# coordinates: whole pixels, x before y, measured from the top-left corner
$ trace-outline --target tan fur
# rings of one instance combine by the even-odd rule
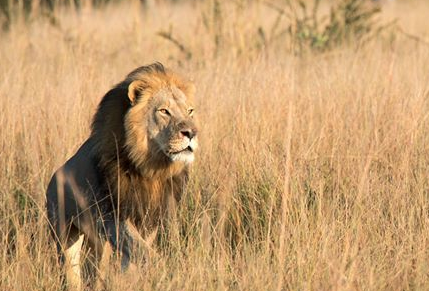
[[[191,103],[195,90],[194,85],[169,70],[162,71],[156,65],[149,69],[141,71],[137,70],[130,73],[124,81],[116,86],[116,88],[127,88],[127,95],[123,96],[124,91],[119,91],[116,102],[121,103],[128,96],[135,106],[125,115],[119,111],[120,106],[104,106],[100,104],[94,119],[92,134],[97,141],[99,153],[102,158],[102,163],[111,183],[112,191],[117,193],[120,203],[122,213],[128,216],[130,211],[135,219],[140,220],[146,219],[146,227],[150,227],[157,220],[161,210],[165,210],[166,203],[165,198],[173,194],[174,188],[181,189],[187,174],[186,166],[182,163],[168,163],[162,159],[157,159],[148,149],[147,138],[134,128],[140,126],[139,121],[142,115],[147,113],[148,105],[156,92],[174,87],[182,91]],[[98,115],[107,116],[116,116],[106,123],[97,124]],[[143,101],[136,102],[136,91],[144,92],[139,98]],[[123,145],[129,151],[126,157],[120,149]],[[140,209],[136,209],[137,204]]]
[[[77,286],[75,278],[80,276],[76,264],[80,257],[80,245],[71,244],[83,233],[89,251],[88,255],[94,267],[89,264],[86,277],[92,278],[92,271],[102,256],[106,240],[122,259],[120,267],[127,269],[135,252],[134,245],[139,243],[145,237],[156,230],[169,210],[181,197],[187,181],[189,166],[194,157],[194,150],[198,147],[197,130],[193,116],[192,98],[195,90],[193,84],[167,69],[158,62],[135,70],[105,95],[100,103],[93,119],[91,135],[74,156],[56,171],[49,184],[47,192],[47,204],[48,216],[59,251],[72,269],[68,274],[70,285]],[[125,225],[127,220],[137,228],[141,235]]]
[[[69,290],[81,290],[81,272],[80,268],[81,250],[82,245],[83,241],[83,235],[81,235],[76,242],[75,242],[68,248],[65,251],[66,276],[67,276]]]

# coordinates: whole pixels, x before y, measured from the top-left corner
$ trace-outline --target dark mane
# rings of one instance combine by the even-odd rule
[[[107,188],[102,191],[115,195],[121,192],[121,208],[125,208],[122,214],[136,216],[149,209],[158,209],[164,202],[164,193],[171,192],[173,187],[175,192],[179,191],[187,178],[188,168],[177,164],[171,164],[167,157],[155,158],[152,154],[143,152],[140,156],[146,156],[144,165],[145,173],[143,173],[139,163],[132,159],[130,151],[137,149],[141,152],[138,141],[133,139],[127,139],[127,125],[138,120],[126,120],[127,114],[133,107],[128,95],[128,88],[132,82],[137,81],[143,84],[141,98],[146,100],[151,98],[157,91],[170,86],[175,86],[184,92],[188,98],[192,98],[193,92],[193,85],[175,74],[165,69],[161,63],[155,63],[151,65],[139,67],[133,71],[121,82],[104,95],[98,107],[92,122],[90,139],[92,140],[93,147],[92,151],[98,162],[98,167]],[[173,179],[173,183],[166,183],[167,179]],[[136,209],[136,205],[145,209]]]
[[[46,192],[47,216],[57,248],[59,263],[66,268],[61,289],[79,289],[98,285],[97,273],[104,273],[103,268],[109,263],[112,250],[120,262],[121,270],[125,271],[136,259],[135,255],[141,253],[139,245],[146,236],[169,221],[166,219],[184,193],[190,165],[194,159],[194,150],[198,148],[197,127],[189,108],[194,89],[193,84],[165,68],[159,62],[151,65],[137,68],[104,95],[98,106],[93,118],[90,135],[73,156],[64,163],[53,175]],[[170,102],[180,114],[174,114],[168,120],[160,108],[164,102]],[[110,251],[104,256],[105,247],[110,245]],[[85,244],[84,258],[80,259]]]
[[[167,72],[164,66],[159,62],[156,62],[152,64],[147,66],[142,66],[137,68],[127,75],[127,80],[133,80],[137,77],[136,76],[143,74],[156,74],[154,73],[160,74],[164,74],[164,76]]]

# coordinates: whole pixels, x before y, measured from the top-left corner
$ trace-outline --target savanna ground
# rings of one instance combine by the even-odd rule
[[[429,45],[428,1],[398,0],[383,7],[381,21],[397,20],[398,28],[386,30],[363,43],[347,43],[321,51],[310,49],[297,52],[298,41],[289,34],[263,39],[273,29],[279,12],[265,3],[237,1],[219,2],[163,2],[143,8],[138,2],[113,3],[96,10],[87,5],[78,10],[59,7],[48,17],[34,13],[25,20],[18,15],[0,35],[0,290],[60,290],[60,272],[45,216],[44,193],[53,171],[75,152],[88,135],[91,118],[102,95],[135,67],[158,60],[192,78],[197,86],[196,111],[201,122],[200,149],[193,170],[189,189],[181,204],[166,243],[155,247],[133,276],[113,274],[107,285],[110,290],[429,290]],[[283,17],[277,27],[287,27],[288,19]],[[185,47],[173,44],[172,38]]]

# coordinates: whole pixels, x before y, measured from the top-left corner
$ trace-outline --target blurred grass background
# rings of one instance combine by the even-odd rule
[[[53,171],[75,152],[88,135],[91,118],[102,95],[135,67],[158,61],[189,76],[197,85],[197,113],[201,122],[201,146],[193,169],[190,186],[177,214],[177,223],[171,227],[167,241],[148,254],[137,275],[119,275],[112,271],[107,290],[425,290],[429,288],[429,73],[429,26],[427,20],[429,5],[426,1],[400,0],[382,3],[349,0],[341,1],[179,1],[105,1],[58,2],[50,6],[48,1],[13,1],[1,2],[0,69],[0,290],[60,290],[60,272],[45,216],[44,193]]]

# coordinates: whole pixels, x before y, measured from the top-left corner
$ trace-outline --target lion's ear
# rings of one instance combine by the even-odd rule
[[[135,105],[136,101],[137,103],[137,99],[143,92],[143,87],[144,89],[143,82],[139,80],[137,80],[132,82],[131,82],[128,87],[128,97],[132,105]]]

